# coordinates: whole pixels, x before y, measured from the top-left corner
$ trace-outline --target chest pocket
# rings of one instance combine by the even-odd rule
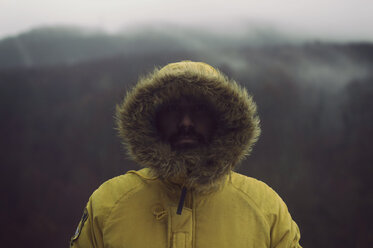
[[[184,208],[181,215],[176,214],[176,207],[171,207],[169,213],[168,228],[169,240],[171,243],[168,247],[175,248],[192,248],[193,235],[193,224],[192,209]]]

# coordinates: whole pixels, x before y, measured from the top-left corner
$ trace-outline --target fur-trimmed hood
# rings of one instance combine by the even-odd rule
[[[155,69],[154,72],[140,79],[134,88],[128,92],[122,103],[117,106],[116,116],[117,128],[130,157],[143,167],[148,167],[154,175],[165,181],[177,182],[185,186],[199,191],[203,191],[213,188],[245,157],[249,154],[260,133],[259,122],[256,112],[256,106],[251,97],[246,90],[214,68],[202,62],[183,61],[176,63],[169,64],[161,69]],[[200,149],[194,149],[180,152],[172,150],[169,144],[164,143],[158,133],[154,123],[156,111],[163,104],[171,100],[179,98],[183,94],[205,99],[216,108],[219,117],[218,124],[211,141],[208,146]]]

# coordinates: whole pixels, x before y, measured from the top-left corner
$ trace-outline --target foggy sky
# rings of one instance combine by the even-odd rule
[[[68,0],[61,1],[53,0],[30,0],[24,1],[0,0],[0,38],[22,32],[34,27],[56,25],[77,25],[85,27],[96,27],[112,32],[138,25],[144,25],[158,23],[170,23],[178,25],[206,28],[221,32],[228,30],[232,32],[240,32],[243,27],[262,26],[269,27],[294,36],[299,36],[314,39],[319,39],[339,41],[373,41],[373,31],[371,27],[373,22],[373,0],[276,0],[192,0],[188,1],[180,0]]]

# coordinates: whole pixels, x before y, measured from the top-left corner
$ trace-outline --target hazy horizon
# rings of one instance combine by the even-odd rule
[[[11,36],[43,26],[59,26],[64,25],[84,27],[92,29],[99,29],[111,33],[116,33],[123,30],[152,25],[172,25],[190,28],[194,28],[227,34],[238,33],[248,29],[268,29],[295,38],[305,40],[319,40],[348,42],[361,41],[373,42],[373,31],[368,23],[373,23],[373,3],[366,0],[345,0],[341,1],[333,0],[327,2],[319,0],[287,0],[281,1],[281,5],[274,1],[266,0],[260,2],[235,0],[229,2],[220,0],[189,1],[187,2],[166,0],[162,1],[150,0],[130,0],[126,1],[112,0],[107,1],[93,0],[82,0],[78,2],[70,0],[62,1],[32,0],[25,2],[20,5],[10,0],[2,0],[0,4],[0,39]]]

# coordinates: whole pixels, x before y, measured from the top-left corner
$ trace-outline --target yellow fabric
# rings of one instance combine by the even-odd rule
[[[181,215],[176,214],[181,190],[171,191],[169,186],[157,179],[150,176],[149,169],[143,169],[139,171],[131,171],[121,176],[112,179],[106,182],[92,194],[87,205],[88,217],[81,229],[80,235],[72,243],[72,248],[121,248],[136,247],[193,248],[224,247],[234,248],[251,247],[262,248],[260,247],[287,248],[300,247],[299,242],[300,236],[298,227],[291,217],[286,206],[279,196],[267,185],[255,179],[232,172],[231,176],[227,178],[226,183],[217,191],[209,194],[203,195],[188,191],[183,210]]]

